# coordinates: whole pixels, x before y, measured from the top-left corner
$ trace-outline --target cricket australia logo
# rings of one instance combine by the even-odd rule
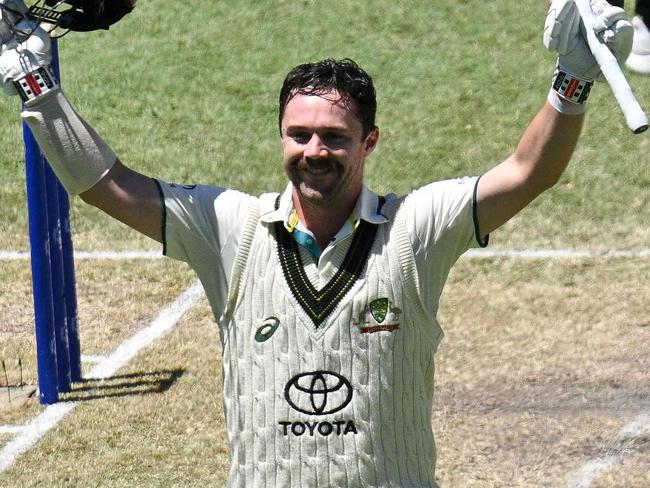
[[[361,333],[367,334],[385,331],[394,331],[400,329],[400,317],[402,313],[401,309],[390,302],[388,298],[379,298],[370,302],[359,314],[353,323],[358,327]]]

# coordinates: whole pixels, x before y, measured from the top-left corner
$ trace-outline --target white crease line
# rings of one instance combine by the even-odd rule
[[[201,285],[197,282],[184,291],[176,300],[164,308],[150,324],[123,342],[116,350],[94,367],[91,371],[89,377],[96,378],[109,377],[136,355],[140,350],[148,346],[165,333],[175,326],[184,313],[192,307],[204,294]],[[0,451],[0,474],[12,465],[16,458],[36,444],[47,432],[53,428],[69,413],[76,407],[77,402],[62,402],[45,407],[43,412],[22,427],[14,438],[7,443]]]
[[[0,434],[18,434],[22,432],[25,428],[24,426],[20,425],[0,425]]]
[[[650,249],[641,249],[619,250],[615,249],[603,250],[557,249],[470,249],[462,257],[468,259],[486,259],[501,258],[524,259],[592,259],[615,258],[650,258]],[[160,251],[75,251],[74,255],[76,260],[135,260],[139,259],[152,260],[160,259],[164,257]],[[0,251],[0,261],[30,260],[30,252],[14,251]]]
[[[196,303],[204,294],[202,286],[197,282],[180,295],[174,302],[161,311],[149,326],[139,331],[118,346],[116,350],[103,361],[97,364],[86,377],[96,379],[109,377],[136,355],[140,350],[148,346],[160,336],[175,326],[184,313]]]
[[[568,259],[572,258],[589,259],[616,258],[646,258],[650,257],[650,249],[616,250],[615,249],[598,251],[594,250],[564,249],[536,249],[525,250],[503,249],[470,249],[462,256],[468,258],[508,258],[531,259]]]
[[[584,488],[588,487],[595,476],[601,472],[607,470],[620,463],[620,461],[622,456],[609,456],[593,460],[592,460],[585,464],[580,470],[579,474],[575,480],[565,486],[568,488]]]
[[[565,488],[588,488],[593,478],[600,473],[609,469],[622,462],[623,458],[627,452],[623,447],[617,454],[606,456],[588,461],[580,469],[576,477],[570,482],[563,487]],[[650,428],[650,414],[641,414],[625,424],[620,430],[618,434],[618,441],[622,444],[633,440],[642,434],[645,430]]]
[[[76,251],[74,254],[76,259],[95,259],[112,260],[135,259],[160,259],[164,257],[161,251]]]
[[[108,356],[102,355],[86,355],[82,354],[80,357],[81,362],[84,363],[98,363],[107,359]]]
[[[41,413],[24,426],[21,432],[6,444],[0,451],[0,473],[4,471],[14,462],[16,458],[27,450],[32,446],[52,428],[76,406],[75,402],[63,403],[50,405]]]
[[[118,260],[141,259],[153,260],[163,258],[161,251],[74,251],[74,258],[78,260],[88,260],[92,259],[103,260]],[[31,257],[29,252],[17,251],[6,251],[0,251],[0,261],[8,261],[29,260]]]
[[[650,428],[650,414],[642,414],[637,417],[623,426],[619,433],[621,440],[625,440],[635,438],[642,434],[646,429]]]

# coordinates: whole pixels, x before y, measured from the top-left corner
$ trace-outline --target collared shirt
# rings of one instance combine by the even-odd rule
[[[269,223],[283,220],[285,226],[299,245],[310,252],[317,260],[326,252],[330,252],[336,244],[342,242],[353,233],[361,219],[374,224],[381,224],[389,221],[385,216],[377,212],[379,204],[379,197],[364,185],[358,198],[353,212],[327,246],[325,250],[320,249],[313,234],[298,218],[292,198],[292,185],[290,182],[281,195],[278,208],[261,214],[260,221]]]
[[[279,207],[275,209],[275,198],[256,197],[236,191],[208,185],[174,185],[158,181],[164,204],[164,255],[188,262],[196,272],[204,286],[215,316],[219,317],[225,305],[231,272],[248,211],[253,200],[261,201],[261,223],[283,221],[287,226],[293,211],[291,184],[281,193]],[[480,236],[476,218],[476,190],[478,179],[467,177],[430,183],[400,198],[416,265],[422,301],[432,314],[436,313],[441,292],[451,267],[462,253],[469,248],[487,245],[487,237]],[[301,260],[308,279],[318,289],[328,283],[342,263],[349,247],[354,226],[347,220],[317,260],[304,246],[299,246]],[[378,196],[364,186],[353,212],[355,222],[361,219],[380,225],[388,221],[377,209]],[[297,226],[303,233],[308,230]]]
[[[168,255],[188,262],[200,277],[215,316],[219,320],[224,360],[224,401],[234,459],[246,460],[231,467],[232,485],[259,481],[269,486],[281,476],[281,484],[304,477],[308,485],[345,484],[360,486],[367,479],[398,479],[424,486],[436,486],[433,469],[424,469],[418,459],[430,460],[436,453],[430,430],[430,409],[433,396],[432,357],[443,334],[435,317],[445,280],[454,262],[469,247],[479,245],[475,199],[477,178],[433,183],[403,196],[387,195],[384,214],[377,211],[378,196],[364,187],[352,214],[316,261],[308,249],[299,245],[300,260],[296,259],[295,247],[288,251],[282,225],[298,230],[290,184],[280,196],[276,210],[277,193],[256,197],[210,186],[181,187],[159,183],[165,206],[165,249]],[[313,413],[319,415],[338,414],[334,417],[318,418],[331,428],[314,438],[287,439],[290,425],[301,425]],[[388,335],[368,337],[363,330],[367,324],[384,323],[376,316],[379,307],[405,325],[399,335],[400,323],[388,323]],[[354,439],[329,438],[333,420],[349,425]],[[327,412],[313,405],[315,390],[332,394]],[[339,274],[353,241],[361,243],[350,252],[354,266]],[[339,313],[319,315],[321,305],[339,307]],[[274,321],[273,339],[257,336],[269,327],[269,320]],[[302,464],[296,478],[290,464],[297,457]],[[226,299],[231,279],[238,284],[232,297]],[[236,254],[241,241],[251,245],[243,255]],[[311,390],[298,381],[306,375],[311,378]],[[359,225],[358,239],[351,239],[360,220],[369,220]],[[259,216],[248,211],[254,206],[260,208]],[[338,416],[352,402],[344,417]],[[328,378],[337,378],[337,386]]]

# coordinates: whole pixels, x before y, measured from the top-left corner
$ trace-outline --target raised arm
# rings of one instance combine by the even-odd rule
[[[160,242],[162,241],[162,203],[157,185],[154,180],[128,168],[118,160],[117,156],[113,151],[88,123],[77,114],[60,89],[56,89],[32,101],[28,101],[21,115],[32,131],[39,145],[59,179],[70,194],[79,194],[85,202],[95,206],[134,229]]]
[[[559,53],[558,62],[547,101],[527,128],[513,154],[504,161],[484,174],[479,182],[477,190],[477,214],[479,229],[483,237],[505,223],[544,191],[556,183],[569,163],[581,132],[586,102],[593,81],[602,75],[581,33],[580,18],[573,0],[555,0],[550,7],[544,30],[544,43],[548,49]],[[623,9],[612,6],[603,0],[592,0],[592,7],[597,17],[602,23],[600,34],[619,60],[624,60],[631,48],[632,28]]]
[[[537,114],[524,133],[514,153],[504,161],[484,174],[479,181],[477,191],[477,215],[480,232],[485,236],[506,222],[526,206],[545,190],[553,186],[558,180],[567,166],[575,148],[581,131],[584,115],[566,115],[559,112],[547,102]]]
[[[163,206],[158,186],[154,180],[127,167],[117,159],[110,171],[97,183],[79,196],[87,203],[100,209],[112,217],[147,236],[159,242],[163,242],[162,225]]]
[[[110,147],[76,112],[60,89],[50,68],[50,38],[46,32],[21,16],[26,9],[20,0],[0,0],[0,54],[0,77],[3,90],[10,95],[19,94],[25,102],[25,107],[21,115],[32,131],[41,149],[66,190],[73,195],[79,194],[86,201],[140,232],[158,241],[162,241],[162,204],[156,182],[124,166]]]

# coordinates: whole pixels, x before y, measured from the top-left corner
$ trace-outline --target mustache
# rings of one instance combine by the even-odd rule
[[[329,166],[333,167],[338,165],[340,163],[334,158],[306,158],[297,158],[296,163],[299,166],[305,167],[312,166]]]

